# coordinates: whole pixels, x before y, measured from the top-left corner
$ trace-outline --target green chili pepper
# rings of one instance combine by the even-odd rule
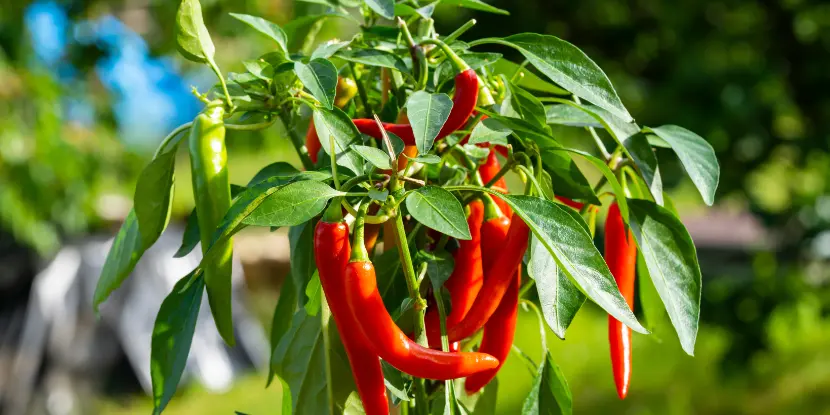
[[[224,109],[220,106],[211,106],[194,119],[189,138],[189,148],[191,163],[193,189],[203,254],[210,248],[214,232],[231,205],[231,195],[227,167],[227,156],[225,142]],[[227,344],[234,345],[231,303],[232,241],[229,239],[213,247],[216,251],[215,260],[206,265],[204,272],[206,286],[210,307],[218,330]]]

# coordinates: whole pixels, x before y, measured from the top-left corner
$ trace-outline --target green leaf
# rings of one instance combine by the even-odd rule
[[[317,108],[314,112],[314,123],[323,149],[327,155],[331,153],[330,137],[334,137],[334,145],[337,165],[347,168],[356,174],[361,174],[363,163],[362,158],[355,152],[350,150],[353,145],[361,145],[363,142],[361,134],[348,115],[336,107],[332,109]]]
[[[294,66],[298,77],[303,84],[312,94],[319,101],[327,108],[331,110],[334,102],[338,78],[337,73],[337,69],[329,60],[317,58],[311,61],[307,64],[300,62],[295,62]]]
[[[502,124],[499,120],[491,118],[487,118],[476,124],[471,133],[468,143],[473,144],[488,143],[494,145],[507,145],[507,137],[514,132]]]
[[[394,19],[395,15],[394,11],[395,7],[395,0],[364,0],[365,4],[372,10],[381,16],[387,19]]]
[[[567,276],[559,272],[555,259],[534,234],[529,245],[530,253],[530,259],[527,270],[530,277],[534,279],[543,315],[548,325],[556,336],[564,340],[566,330],[585,301],[586,297],[571,281]]]
[[[458,200],[449,192],[440,187],[434,186],[424,186],[412,192],[405,200],[407,210],[415,220],[428,227],[455,238],[465,240],[471,240],[470,231],[463,208]]]
[[[97,314],[99,305],[104,302],[114,290],[118,288],[131,273],[146,249],[143,246],[135,211],[130,210],[113,241],[102,269],[93,297],[93,309]]]
[[[546,113],[543,104],[532,94],[513,83],[510,83],[504,75],[502,75],[504,82],[509,85],[507,92],[500,111],[502,115],[522,119],[529,122],[534,125],[543,127],[546,126]]]
[[[530,33],[524,33],[510,36],[502,39],[498,38],[481,39],[480,43],[498,43],[515,48],[533,65],[546,76],[556,83],[575,95],[611,112],[627,123],[633,120],[621,101],[610,81],[596,63],[575,46],[563,40],[553,36]]]
[[[569,105],[563,104],[554,104],[546,107],[546,120],[548,124],[555,124],[576,127],[586,127],[603,128],[603,125],[587,114],[583,111]]]
[[[379,49],[361,49],[351,48],[353,49],[342,50],[337,53],[336,56],[350,62],[358,63],[371,66],[383,67],[396,70],[404,74],[411,76],[409,70],[403,60],[394,53]]]
[[[656,290],[641,251],[639,251],[637,259],[636,272],[637,278],[635,304],[635,311],[644,319],[643,324],[651,333],[648,337],[661,344],[673,331],[670,320],[658,292]]]
[[[438,164],[441,162],[441,158],[434,154],[423,154],[425,155],[420,155],[411,159],[412,161],[425,164]]]
[[[242,22],[250,26],[250,27],[274,40],[280,47],[283,52],[288,52],[287,43],[287,37],[285,33],[278,25],[260,17],[253,16],[245,14],[228,13],[233,17]]]
[[[630,228],[646,263],[651,279],[665,306],[672,323],[676,330],[683,350],[689,355],[693,355],[699,320],[702,280],[694,244],[683,223],[667,209],[649,201],[634,199],[629,201],[630,212],[629,219]]]
[[[291,393],[292,413],[297,414],[325,414],[329,412],[329,406],[326,388],[326,368],[327,353],[323,338],[321,314],[310,316],[301,307],[293,316],[289,330],[283,335],[273,356],[272,365],[274,365],[276,374],[286,381]]]
[[[388,153],[384,151],[374,147],[359,145],[355,145],[351,148],[367,161],[379,169],[389,170],[393,168]]]
[[[315,49],[310,58],[313,60],[318,58],[323,59],[327,59],[329,58],[343,48],[351,44],[351,41],[342,41],[338,42],[333,40],[321,44]]]
[[[454,5],[474,10],[503,15],[510,15],[509,11],[495,7],[484,2],[480,0],[442,0],[441,3],[443,5]]]
[[[307,286],[314,276],[316,269],[315,256],[313,246],[313,239],[316,222],[312,220],[301,224],[290,227],[288,234],[289,239],[290,257],[290,275],[294,282],[292,286],[296,287],[299,305],[304,306],[307,298],[304,294]]]
[[[406,381],[402,373],[386,362],[381,360],[381,365],[383,373],[385,384],[388,390],[394,398],[400,401],[410,401],[409,392],[411,388],[411,384]]]
[[[307,314],[311,316],[316,316],[321,308],[321,291],[322,289],[319,274],[315,271],[312,277],[306,286],[305,293],[307,300],[303,306]]]
[[[344,406],[343,415],[367,415],[363,407],[362,402],[357,392],[358,391],[353,391],[348,397],[346,401]]]
[[[178,10],[176,18],[177,32],[177,48],[184,57],[192,61],[200,63],[209,63],[213,61],[215,48],[203,20],[201,6],[198,0],[182,0]]]
[[[292,226],[300,224],[309,220],[321,212],[329,199],[345,194],[323,183],[305,180],[289,184],[272,193],[266,197],[247,215],[242,220],[242,224],[258,226]]]
[[[187,220],[180,247],[174,255],[174,258],[182,258],[189,254],[197,245],[200,241],[200,232],[197,213],[195,207],[189,215]]]
[[[698,189],[705,203],[711,206],[714,202],[715,192],[719,183],[720,170],[718,161],[712,146],[701,137],[693,132],[675,125],[667,125],[650,129],[653,133],[668,143],[675,152],[695,185]]]
[[[556,151],[561,148],[542,148],[540,152],[546,171],[550,172],[554,193],[575,200],[583,200],[599,206],[600,202],[595,193],[592,186],[572,158],[563,151]]]
[[[548,352],[543,363],[539,367],[538,373],[534,380],[531,392],[525,400],[522,409],[522,415],[552,414],[568,415],[572,414],[572,396],[569,387],[565,378],[558,366],[554,363],[549,352]]]
[[[502,74],[506,76],[510,79],[517,79],[517,84],[523,88],[539,92],[547,93],[555,95],[570,96],[570,92],[548,82],[526,68],[520,67],[520,65],[506,59],[501,59],[493,64],[493,73],[498,75]],[[520,71],[522,76],[516,78],[515,74]]]
[[[148,248],[154,244],[166,227],[169,221],[172,202],[172,195],[174,188],[174,174],[176,151],[170,151],[160,154],[147,165],[139,176],[134,196],[134,208],[144,249]]]
[[[472,158],[474,162],[479,163],[488,157],[490,151],[490,147],[480,147],[474,144],[464,144],[462,147],[463,151],[471,158]]]
[[[156,317],[152,335],[150,366],[154,401],[154,414],[160,414],[174,395],[183,372],[185,368],[195,329],[204,290],[204,281],[201,275],[201,270],[198,268],[177,282],[172,291],[164,300]]]
[[[289,277],[284,279],[282,286],[280,288],[279,297],[274,312],[272,320],[270,338],[271,356],[268,377],[266,387],[270,385],[275,375],[274,357],[278,345],[282,338],[289,330],[292,318],[297,307],[298,298],[293,279]]]
[[[454,269],[455,263],[453,256],[445,250],[439,251],[419,251],[416,258],[416,262],[426,262],[427,266],[427,271],[433,290],[440,291],[444,284],[452,274]]]
[[[431,94],[424,91],[417,91],[408,98],[406,105],[408,117],[412,128],[416,146],[420,154],[427,154],[432,147],[435,139],[438,135],[441,129],[447,120],[452,109],[453,103],[449,96],[443,93]]]
[[[261,58],[258,59],[241,61],[243,65],[250,74],[259,79],[264,81],[269,82],[273,79],[274,75],[274,68],[267,62]]]
[[[648,186],[650,192],[657,203],[662,205],[663,201],[662,181],[656,157],[645,135],[640,132],[640,128],[636,123],[624,121],[602,108],[592,105],[583,105],[568,101],[562,102],[568,104],[585,112],[601,123],[608,132],[622,147],[634,163],[640,175]]]
[[[488,193],[502,198],[529,227],[532,232],[550,253],[556,261],[558,269],[574,280],[588,297],[607,312],[637,332],[648,333],[637,320],[620,293],[616,283],[600,253],[595,246],[585,224],[580,224],[577,220],[578,216],[573,216],[568,212],[568,208],[538,197],[502,194],[488,189]]]

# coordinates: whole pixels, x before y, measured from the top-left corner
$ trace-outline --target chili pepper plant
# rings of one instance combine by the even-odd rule
[[[436,33],[431,15],[435,7],[413,1],[375,0],[340,2],[328,14],[304,17],[314,22],[336,17],[353,25],[358,34],[347,40],[330,39],[300,51],[288,49],[289,38],[281,27],[260,17],[232,13],[241,29],[245,25],[273,41],[271,49],[240,63],[246,72],[223,73],[214,60],[215,51],[197,0],[183,0],[177,13],[178,47],[185,58],[209,66],[219,79],[211,90],[193,92],[206,106],[193,122],[178,127],[163,140],[137,183],[133,208],[114,240],[95,293],[96,308],[127,278],[144,251],[153,245],[168,224],[177,147],[189,148],[195,204],[177,256],[184,256],[200,244],[203,257],[198,267],[182,277],[159,309],[152,336],[151,369],[156,412],[160,414],[173,396],[185,367],[204,292],[218,331],[230,347],[234,344],[231,292],[232,237],[244,227],[289,228],[291,267],[273,316],[269,381],[278,379],[283,391],[283,413],[316,414],[361,410],[368,414],[470,413],[494,389],[493,380],[506,359],[519,359],[536,377],[522,413],[571,412],[574,403],[566,381],[547,348],[546,329],[563,339],[576,313],[588,299],[608,313],[613,380],[622,399],[632,381],[631,333],[647,334],[668,317],[685,352],[693,354],[700,312],[701,276],[694,244],[664,190],[657,156],[678,157],[706,204],[712,205],[720,170],[711,146],[697,134],[676,125],[638,126],[599,66],[574,45],[551,35],[524,33],[503,38],[461,39],[473,20],[447,35]],[[279,162],[266,166],[247,183],[228,183],[226,132],[272,129],[291,142],[302,166]],[[543,356],[529,356],[513,346],[519,309],[538,315]],[[581,132],[579,145],[557,139],[551,124]],[[598,216],[610,206],[604,229],[604,256],[594,243]],[[504,12],[475,2],[460,2],[490,12]],[[522,58],[506,60],[506,52]]]

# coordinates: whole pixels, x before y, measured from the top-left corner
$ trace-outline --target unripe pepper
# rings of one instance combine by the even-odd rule
[[[451,301],[451,311],[446,317],[446,324],[447,330],[454,326],[464,318],[472,305],[483,283],[482,255],[481,246],[481,230],[484,213],[484,204],[480,201],[473,201],[470,205],[470,214],[467,220],[471,235],[471,240],[459,240],[459,247],[454,253],[455,266],[453,272],[444,285],[449,292]],[[430,348],[441,348],[441,339],[439,315],[436,308],[428,308],[425,318],[426,327]]]
[[[361,215],[356,223],[351,261],[346,265],[344,273],[344,284],[342,294],[345,298],[355,321],[359,323],[359,328],[367,339],[371,339],[371,345],[376,353],[395,368],[416,377],[439,380],[447,380],[468,376],[472,374],[494,368],[498,365],[498,360],[489,355],[481,353],[457,353],[438,351],[423,347],[409,339],[397,326],[386,309],[377,288],[377,282],[374,268],[364,248],[363,220]]]
[[[314,240],[315,259],[321,284],[347,354],[357,388],[366,414],[385,415],[389,413],[385,384],[379,358],[359,328],[359,323],[355,321],[343,296],[344,284],[343,272],[351,254],[348,225],[343,221],[328,222],[322,219],[316,226]]]
[[[190,133],[188,143],[191,165],[193,190],[203,255],[211,246],[213,234],[231,205],[231,195],[227,167],[227,154],[225,144],[224,108],[220,106],[211,106],[197,116],[193,122]],[[210,306],[218,331],[229,345],[234,345],[231,298],[232,292],[231,282],[232,270],[232,240],[228,239],[211,247],[216,253],[214,261],[206,266],[204,272],[206,289]]]
[[[450,342],[458,341],[470,336],[483,327],[496,310],[512,282],[515,273],[522,260],[528,244],[529,228],[519,217],[513,216],[506,240],[498,255],[489,265],[484,268],[485,281],[474,303],[463,320],[449,330],[448,335]]]
[[[616,202],[610,206],[608,217],[606,218],[604,239],[605,249],[605,260],[611,272],[615,279],[621,294],[633,311],[637,251],[635,241],[630,231],[626,232],[623,220]],[[613,317],[608,315],[608,331],[613,374],[618,395],[622,400],[626,397],[629,387],[631,375],[631,329]]]

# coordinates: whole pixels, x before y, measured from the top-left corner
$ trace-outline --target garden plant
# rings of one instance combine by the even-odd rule
[[[174,395],[184,370],[204,292],[218,332],[229,346],[234,344],[231,292],[232,236],[247,227],[289,228],[291,266],[273,315],[269,382],[280,381],[284,404],[275,413],[467,414],[492,398],[492,382],[506,358],[524,361],[535,378],[521,413],[571,413],[574,406],[567,383],[546,346],[548,328],[561,340],[577,312],[588,299],[607,312],[613,381],[623,399],[632,380],[631,331],[645,334],[666,315],[686,353],[693,355],[700,313],[701,275],[694,244],[664,190],[654,147],[672,148],[706,204],[712,205],[720,169],[711,146],[697,134],[676,125],[638,126],[600,67],[574,45],[551,35],[524,33],[503,38],[459,39],[476,21],[470,21],[448,35],[436,34],[431,16],[437,3],[421,4],[415,0],[344,0],[329,4],[329,13],[299,18],[312,28],[305,43],[312,46],[324,19],[342,19],[357,32],[351,39],[322,41],[307,54],[289,49],[287,30],[255,15],[231,14],[240,30],[245,25],[274,41],[272,49],[243,62],[245,73],[221,73],[198,0],[183,0],[177,14],[177,45],[184,58],[209,66],[220,80],[210,91],[193,91],[205,108],[193,121],[177,128],[164,139],[137,182],[133,208],[113,242],[94,296],[96,308],[128,277],[144,251],[154,244],[169,223],[177,148],[182,145],[189,152],[196,209],[190,215],[177,258],[200,246],[203,256],[198,267],[182,277],[159,309],[152,337],[151,372],[156,413],[161,413]],[[281,127],[296,151],[302,169],[281,161],[268,165],[243,185],[228,182],[226,132]],[[544,355],[531,357],[513,345],[519,308],[537,313]],[[551,125],[584,130],[586,141],[577,145],[557,140]],[[455,0],[450,3],[487,12],[503,12],[478,0]],[[593,242],[598,222],[604,224],[603,254]],[[512,63],[503,53],[515,50],[524,58]]]

